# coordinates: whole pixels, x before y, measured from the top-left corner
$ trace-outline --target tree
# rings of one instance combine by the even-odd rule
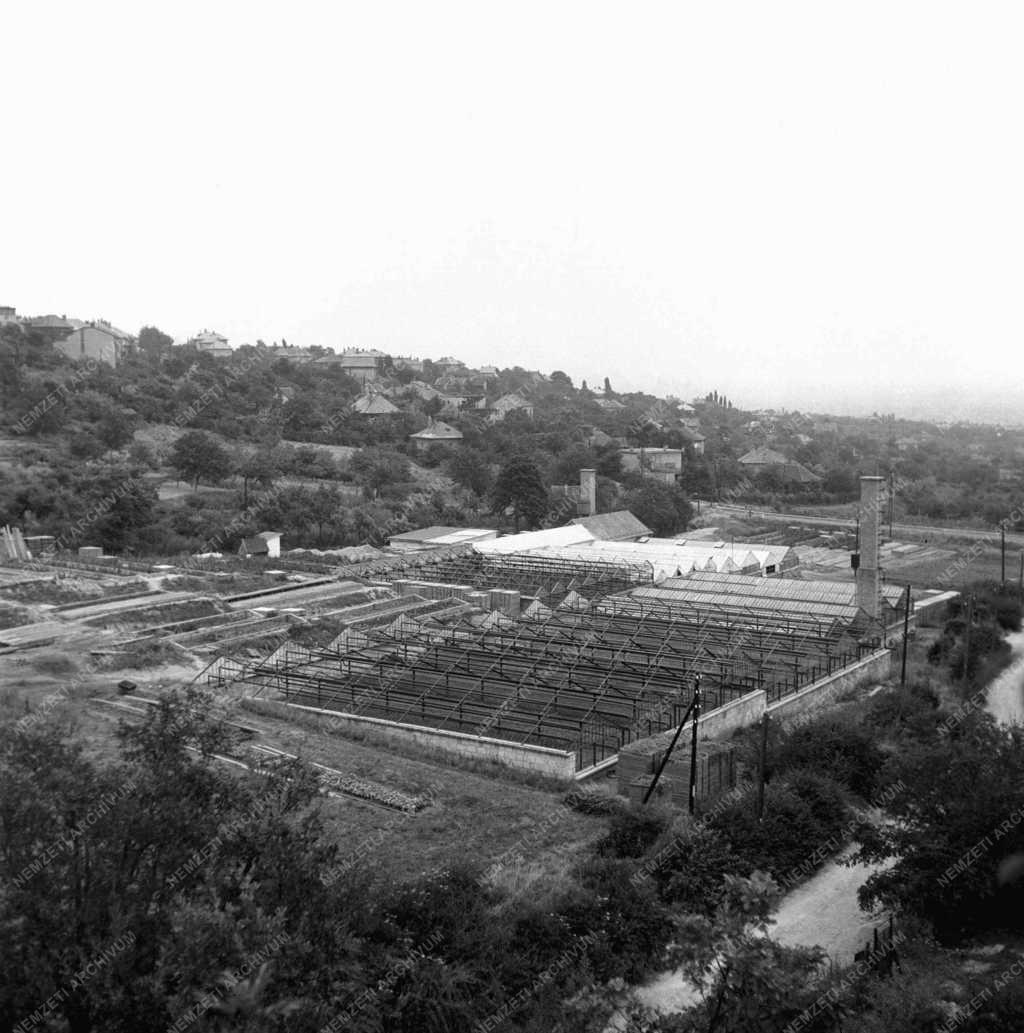
[[[667,537],[686,529],[693,515],[693,510],[685,495],[678,487],[670,486],[659,481],[645,480],[641,485],[627,492],[625,500],[626,507],[657,535]]]
[[[243,479],[243,509],[248,509],[249,487],[250,483],[254,483],[265,490],[270,488],[280,472],[274,455],[261,448],[252,451],[242,450],[236,453],[234,464],[234,472]]]
[[[920,743],[906,743],[894,757],[885,777],[888,783],[902,787],[886,807],[893,820],[875,826],[867,824],[858,829],[859,859],[870,863],[896,860],[893,866],[870,877],[860,893],[863,906],[879,903],[916,914],[931,922],[940,941],[952,944],[967,933],[1010,926],[1019,928],[1024,910],[1024,879],[1021,862],[1024,851],[1024,728],[1000,728],[988,715],[975,713],[953,730]]]
[[[140,331],[138,337],[138,348],[144,354],[150,356],[158,356],[168,353],[173,346],[174,342],[172,337],[152,326],[144,326]]]
[[[341,510],[341,500],[337,488],[326,484],[320,484],[309,498],[309,517],[311,521],[317,527],[317,546],[323,546],[323,531],[325,526],[337,518]]]
[[[515,528],[519,531],[520,521],[525,519],[529,529],[540,527],[548,508],[548,494],[536,462],[529,457],[520,455],[512,458],[502,467],[491,493],[492,510],[499,514],[512,506]]]
[[[770,939],[766,933],[781,894],[771,877],[756,871],[749,879],[725,874],[723,898],[713,916],[685,915],[677,921],[677,933],[669,952],[672,965],[680,965],[688,978],[699,989],[702,999],[686,1028],[719,1033],[748,1033],[752,1030],[781,1031],[797,1020],[814,1002],[818,992],[811,981],[824,956],[819,948],[787,948]],[[823,1025],[800,1023],[803,1030],[823,1029]]]
[[[446,468],[448,475],[457,483],[467,488],[483,498],[490,490],[494,482],[494,475],[486,455],[479,450],[468,447],[464,447],[455,451],[447,461]]]
[[[230,466],[228,453],[212,437],[201,431],[193,430],[185,433],[175,442],[169,457],[170,465],[185,479],[193,483],[193,489],[197,490],[200,478],[216,484],[227,472]]]
[[[387,485],[408,481],[410,477],[410,467],[408,458],[401,454],[392,450],[380,448],[365,448],[356,453],[350,461],[350,470],[358,484],[363,487],[365,495],[371,499],[376,499],[381,489]]]
[[[609,396],[613,394],[609,378],[606,376],[604,379],[604,395]]]
[[[224,971],[236,970],[272,943],[276,968],[263,968],[214,996],[220,1013],[245,1007],[244,1028],[258,1033],[281,1028],[274,1016],[300,1006],[283,995],[281,978],[288,979],[292,951],[346,950],[329,912],[329,892],[317,877],[333,853],[318,844],[321,824],[310,808],[318,790],[313,772],[294,761],[255,777],[230,774],[212,756],[232,750],[229,732],[208,716],[211,700],[192,693],[157,704],[139,727],[124,729],[118,761],[101,761],[64,738],[60,727],[45,721],[24,731],[8,724],[0,729],[0,926],[3,930],[4,979],[0,983],[0,1025],[9,1029],[50,1000],[60,1027],[74,1033],[119,1029],[163,1029],[174,1023]],[[303,1028],[316,1028],[309,999]]]

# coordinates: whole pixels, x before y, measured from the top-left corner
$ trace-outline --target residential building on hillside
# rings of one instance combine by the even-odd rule
[[[67,337],[73,331],[85,325],[83,321],[52,314],[28,318],[22,321],[23,326],[39,335],[49,344],[53,344]]]
[[[681,434],[684,440],[692,449],[695,455],[699,456],[703,456],[705,452],[706,437],[698,430],[694,430],[684,426],[681,430]]]
[[[186,347],[191,347],[217,358],[229,358],[233,353],[226,337],[216,332],[205,329],[200,333],[186,341]]]
[[[76,361],[95,360],[116,367],[123,357],[135,347],[135,340],[131,335],[114,327],[107,323],[99,322],[84,325],[74,330],[64,338],[55,342],[54,347],[71,359]]]
[[[749,474],[756,474],[775,469],[788,481],[804,484],[816,483],[821,479],[811,471],[777,451],[766,447],[759,447],[751,450],[737,460]]]
[[[261,352],[274,359],[285,359],[298,364],[302,364],[312,361],[315,356],[310,349],[288,344],[256,346]]]
[[[347,350],[339,354],[335,353],[314,360],[316,364],[341,367],[345,373],[364,384],[377,380],[381,375],[381,368],[384,360],[387,356],[382,352],[375,350]]]
[[[15,307],[11,306],[0,306],[0,325],[9,323],[18,322],[18,318]]]
[[[434,367],[444,373],[453,373],[465,370],[465,363],[461,360],[448,356],[446,356],[433,361]]]
[[[512,412],[520,412],[532,419],[534,414],[534,405],[515,391],[498,398],[490,407],[489,421],[496,422],[503,420]]]
[[[396,370],[408,370],[415,373],[422,373],[424,364],[422,359],[402,356],[396,356],[392,358],[392,364]]]
[[[621,402],[612,398],[597,397],[592,400],[606,412],[616,412],[625,410],[626,406]]]
[[[621,464],[623,473],[642,473],[643,475],[670,485],[675,483],[682,471],[684,450],[679,449],[651,447],[649,448],[633,447],[620,448]]]
[[[461,431],[441,421],[434,421],[421,431],[411,434],[410,439],[418,450],[424,450],[433,444],[456,445],[464,439]]]
[[[393,404],[381,394],[368,393],[361,396],[353,402],[353,412],[360,415],[372,416],[393,415],[400,412],[399,408]]]

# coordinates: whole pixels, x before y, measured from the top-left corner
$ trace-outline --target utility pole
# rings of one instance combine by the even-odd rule
[[[971,629],[973,621],[973,594],[969,594],[967,598],[966,611],[966,620],[964,644],[964,660],[963,683],[966,685],[968,681]]]
[[[1024,603],[1024,552],[1022,552],[1020,556],[1019,592],[1019,598],[1022,603]]]
[[[701,705],[700,683],[702,675],[698,674],[695,679],[693,706],[690,771],[689,800],[689,814],[694,817],[696,808],[696,784],[697,762],[698,728]]]
[[[759,761],[757,805],[757,816],[759,822],[763,819],[765,807],[765,788],[768,740],[768,714],[766,710],[762,717],[761,742],[761,747]]]
[[[893,541],[893,521],[896,516],[896,479],[894,471],[891,466],[889,469],[889,540]]]
[[[646,804],[653,793],[683,730],[688,718],[694,710],[697,703],[697,694],[694,698],[684,714],[663,757],[654,777],[641,802],[641,806]],[[697,680],[697,686],[699,691],[699,674]],[[694,720],[696,728],[696,716]]]
[[[911,600],[911,587],[909,582],[906,589],[906,594],[903,637],[902,648],[901,673],[901,687],[905,687],[906,683],[906,672],[909,629],[909,620]]]
[[[1006,577],[1006,530],[1005,521],[1000,523],[1001,537],[1001,585],[1005,585]]]

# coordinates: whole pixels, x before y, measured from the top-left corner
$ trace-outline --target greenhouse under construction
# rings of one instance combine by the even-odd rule
[[[311,649],[287,646],[257,665],[209,674],[209,680],[231,679],[256,695],[372,722],[456,734],[440,746],[458,751],[460,738],[484,738],[526,748],[544,748],[571,754],[576,771],[612,758],[625,744],[678,725],[690,701],[695,675],[701,675],[705,713],[760,689],[771,704],[850,665],[878,647],[878,637],[857,607],[821,598],[816,606],[806,598],[809,591],[825,596],[823,586],[795,582],[804,598],[792,606],[758,604],[756,594],[743,595],[741,585],[722,603],[696,604],[682,591],[643,586],[594,602],[572,591],[553,609],[535,599],[518,620],[499,611],[468,618],[464,610],[455,624],[401,617],[383,630],[343,633],[328,647]]]

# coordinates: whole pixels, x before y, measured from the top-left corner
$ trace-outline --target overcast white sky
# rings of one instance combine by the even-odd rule
[[[865,3],[443,3],[90,3],[8,4],[3,16],[0,301],[24,312],[104,317],[132,331],[150,322],[181,339],[207,326],[238,342],[274,339],[524,366],[664,393],[724,390],[740,405],[1016,417],[1024,410],[1021,289],[1024,282],[1024,8],[1017,4]]]

